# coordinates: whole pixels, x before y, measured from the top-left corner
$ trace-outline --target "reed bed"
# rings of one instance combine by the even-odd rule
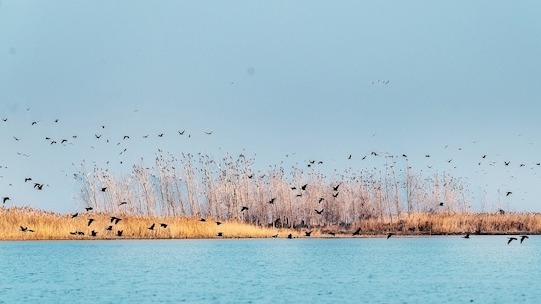
[[[304,237],[353,237],[352,232],[358,228],[362,229],[358,237],[382,236],[391,232],[399,236],[423,235],[482,234],[541,234],[541,213],[513,213],[509,214],[491,213],[443,213],[439,214],[429,213],[417,213],[403,216],[399,219],[389,220],[368,219],[359,221],[348,226],[334,226],[302,227],[295,229],[264,227],[248,224],[238,221],[226,221],[219,225],[210,217],[203,222],[198,218],[177,217],[123,216],[117,224],[111,223],[111,214],[92,212],[81,214],[74,218],[69,214],[61,214],[21,207],[0,208],[0,240],[78,240],[101,239],[173,239],[224,238],[269,238],[274,236],[284,238],[291,234],[293,238]],[[85,235],[73,235],[74,232],[83,232]],[[116,234],[119,230],[123,231],[122,237]],[[91,236],[91,231],[97,232],[97,236]],[[154,223],[154,230],[147,229]],[[88,225],[89,218],[95,219]],[[27,228],[27,231],[22,231],[21,226]],[[310,236],[306,236],[306,232],[311,232]],[[161,223],[168,225],[162,228]],[[106,229],[112,225],[111,231]]]
[[[61,214],[21,207],[11,207],[7,208],[0,208],[0,240],[49,240],[104,239],[166,239],[229,238],[265,238],[274,236],[285,237],[290,233],[295,237],[301,236],[301,232],[292,230],[261,227],[234,221],[223,222],[219,226],[213,219],[207,218],[204,223],[198,218],[174,217],[128,216],[117,216],[122,219],[116,225],[110,221],[112,215],[92,212],[81,214],[74,218],[69,214]],[[123,231],[122,236],[117,235],[119,229]],[[97,232],[97,236],[91,236],[91,231]],[[95,219],[92,223],[88,225],[89,218]],[[147,229],[153,224],[155,225],[153,230]],[[81,231],[85,235],[79,234],[70,234]],[[27,231],[22,231],[21,227],[27,228]],[[108,226],[112,226],[112,230],[107,230]],[[168,226],[162,228],[161,223]],[[220,231],[223,236],[217,236]]]

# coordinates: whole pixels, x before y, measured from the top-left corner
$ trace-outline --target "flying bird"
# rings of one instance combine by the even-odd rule
[[[6,201],[11,200],[10,197],[3,197],[3,204],[7,203],[6,202]]]
[[[120,220],[121,222],[121,219],[114,216],[113,215],[110,219],[111,224],[112,223],[114,222],[115,225],[119,223]]]
[[[26,182],[30,181],[33,179],[29,177],[28,177],[23,180]]]
[[[276,199],[277,198],[273,198],[267,203],[271,204],[275,204],[274,203]]]
[[[113,226],[111,225],[107,227],[106,230],[108,231],[112,231]]]
[[[121,202],[120,201],[119,206],[121,206],[127,204],[127,202],[125,201]]]
[[[163,228],[167,228],[168,225],[164,223],[160,223],[160,226]]]
[[[90,211],[94,209],[91,207],[86,207],[85,209],[86,211]]]
[[[530,238],[528,236],[524,235],[522,235],[520,239],[520,243],[522,244],[522,243],[525,239]]]
[[[76,214],[72,214],[71,217],[72,218],[74,218],[78,216],[78,213],[74,213]]]
[[[34,183],[34,188],[39,189],[37,190],[42,190],[44,184],[36,183]]]
[[[93,237],[97,236],[98,231],[97,233],[96,231],[92,230],[91,232],[91,236]]]
[[[510,161],[504,161],[505,166],[508,166],[510,163]]]
[[[306,231],[305,234],[305,236],[309,237],[310,236],[311,236],[312,231]]]
[[[517,240],[517,238],[513,237],[508,237],[509,240],[508,240],[507,244],[510,244],[513,240]]]
[[[307,184],[306,184],[302,186],[301,187],[302,190],[306,190],[306,187],[309,185]]]
[[[354,236],[357,235],[360,235],[361,229],[362,228],[357,228],[355,232],[354,231],[352,235]]]
[[[324,210],[325,209],[321,209],[320,211],[316,209],[314,209],[317,214],[322,214]]]
[[[102,187],[101,190],[101,192],[105,192],[107,188],[108,187]]]
[[[88,222],[87,226],[90,226],[93,221],[96,221],[92,218],[91,218],[87,220],[89,221]]]
[[[338,196],[339,192],[335,192],[337,193],[333,194],[333,197],[336,198]]]
[[[241,207],[241,212],[242,212],[249,209],[248,207],[244,206]]]
[[[223,223],[219,221],[216,221],[217,226],[218,225],[221,225]]]
[[[154,222],[150,227],[147,228],[150,230],[154,230],[155,224]]]
[[[392,236],[396,234],[394,233],[388,233],[387,235],[387,239],[388,239]]]
[[[339,183],[337,186],[333,187],[334,192],[335,191],[338,191],[338,189],[340,185]]]
[[[120,237],[122,236],[123,232],[123,230],[118,230],[117,232],[117,236]]]
[[[219,237],[223,237],[223,232],[218,232],[217,235]]]

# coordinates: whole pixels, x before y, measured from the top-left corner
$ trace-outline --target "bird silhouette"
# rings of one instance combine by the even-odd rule
[[[127,202],[125,201],[121,202],[120,201],[119,206],[121,206],[127,204]]]
[[[334,236],[337,234],[333,232],[328,232],[329,235]]]
[[[205,222],[207,221],[203,218],[202,218],[198,221]]]
[[[219,221],[216,221],[217,226],[218,225],[221,225],[223,223]]]
[[[439,206],[444,206],[444,204],[445,203],[441,202],[440,201]]]
[[[150,230],[154,230],[155,224],[154,222],[150,227],[147,228]]]
[[[178,131],[179,135],[183,135],[185,131],[184,129],[181,133],[181,131]]]
[[[241,207],[241,212],[242,212],[249,209],[248,207],[244,206]]]
[[[522,244],[522,243],[525,239],[530,238],[528,236],[524,235],[522,235],[520,239],[520,243]]]
[[[387,234],[387,239],[388,239],[394,235],[396,234],[391,232]]]
[[[340,185],[339,183],[337,186],[333,187],[334,192],[335,191],[338,191],[338,189]]]
[[[513,240],[517,240],[517,238],[513,237],[508,237],[509,240],[508,240],[507,244],[510,244]]]
[[[97,233],[96,231],[92,230],[91,232],[91,236],[93,237],[97,236],[98,231]]]
[[[510,192],[509,190],[506,194],[506,196],[508,196],[512,194],[511,190]]]
[[[44,185],[45,184],[35,183],[34,184],[34,188],[39,189],[37,190],[42,190],[42,189]]]
[[[274,203],[276,199],[277,198],[273,198],[267,203],[271,204],[275,204]]]
[[[325,209],[321,209],[320,211],[316,209],[314,209],[317,214],[322,214],[324,210]]]
[[[306,231],[305,234],[305,236],[309,237],[310,236],[311,236],[312,231]]]
[[[462,237],[462,238],[469,239],[470,237],[470,233],[465,233],[467,234]]]
[[[118,230],[117,232],[117,236],[120,237],[122,236],[123,232],[123,230]]]
[[[86,207],[85,209],[87,212],[93,210],[93,208],[91,207]]]
[[[323,197],[320,197],[318,203],[320,203],[325,199]]]
[[[93,221],[96,221],[92,218],[91,218],[87,220],[89,221],[88,222],[87,226],[90,226]]]
[[[26,227],[20,226],[20,230],[23,232],[36,232],[33,230],[29,229]]]
[[[274,238],[277,238],[278,236],[278,234],[276,234],[271,236]]]
[[[168,225],[164,223],[160,223],[160,226],[163,228],[167,228]]]
[[[159,136],[157,137],[163,137],[165,135],[162,133],[157,135]]]
[[[71,218],[74,218],[78,216],[78,213],[75,213],[71,215]]]
[[[306,187],[309,185],[307,184],[303,185],[301,188],[302,190],[306,190]]]
[[[510,163],[510,161],[504,161],[505,166],[508,166]]]
[[[100,134],[101,135],[95,134],[95,137],[98,139],[100,139],[102,135]]]
[[[123,140],[128,139],[129,139],[129,136],[125,135],[124,137],[123,135]]]
[[[10,197],[3,197],[3,204],[7,203],[6,202],[6,201],[11,200]]]
[[[106,230],[108,231],[112,231],[113,226],[111,225],[107,227]]]
[[[214,132],[212,131],[208,132],[205,132],[205,134],[210,135]]]
[[[353,236],[358,235],[360,235],[361,229],[362,228],[357,228],[353,234],[352,233]]]
[[[292,233],[288,234],[287,238],[290,239],[292,239],[292,234],[290,234]]]
[[[33,179],[29,177],[28,177],[23,180],[26,182],[30,181]]]
[[[222,237],[223,236],[223,232],[218,232],[217,235],[218,237]]]
[[[119,223],[120,220],[121,222],[121,219],[114,216],[113,215],[110,219],[111,224],[112,223],[114,222],[115,225]]]
[[[337,193],[333,194],[333,197],[336,198],[339,194],[339,192],[335,192]]]
[[[103,187],[99,190],[101,190],[101,192],[105,192],[107,189],[107,187]]]

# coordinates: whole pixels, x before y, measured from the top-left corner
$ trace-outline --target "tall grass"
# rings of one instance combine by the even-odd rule
[[[99,212],[137,216],[194,217],[209,217],[221,220],[232,220],[260,226],[287,227],[320,227],[333,226],[346,227],[364,221],[397,222],[404,214],[427,213],[468,212],[469,193],[465,184],[447,173],[435,173],[426,177],[416,173],[406,164],[404,170],[399,170],[394,156],[386,154],[383,169],[369,169],[355,170],[350,168],[341,173],[336,172],[331,176],[324,175],[313,166],[302,168],[298,166],[286,169],[279,166],[271,166],[265,171],[254,170],[255,159],[241,155],[234,157],[227,155],[218,161],[204,154],[182,154],[180,160],[170,154],[158,153],[153,167],[145,167],[143,163],[134,165],[130,173],[122,176],[113,176],[108,170],[95,166],[89,173],[85,167],[76,175],[82,186],[81,196],[84,207],[92,207]],[[324,210],[319,215],[316,210]],[[124,200],[127,204],[120,205]]]

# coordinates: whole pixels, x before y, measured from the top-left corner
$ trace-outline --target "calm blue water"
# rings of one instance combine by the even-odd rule
[[[240,240],[54,241],[0,242],[0,303],[221,303],[460,303],[541,303],[541,237],[532,236],[522,244],[515,242],[508,245],[506,236],[472,236],[469,240],[455,237],[369,239],[244,239]]]

